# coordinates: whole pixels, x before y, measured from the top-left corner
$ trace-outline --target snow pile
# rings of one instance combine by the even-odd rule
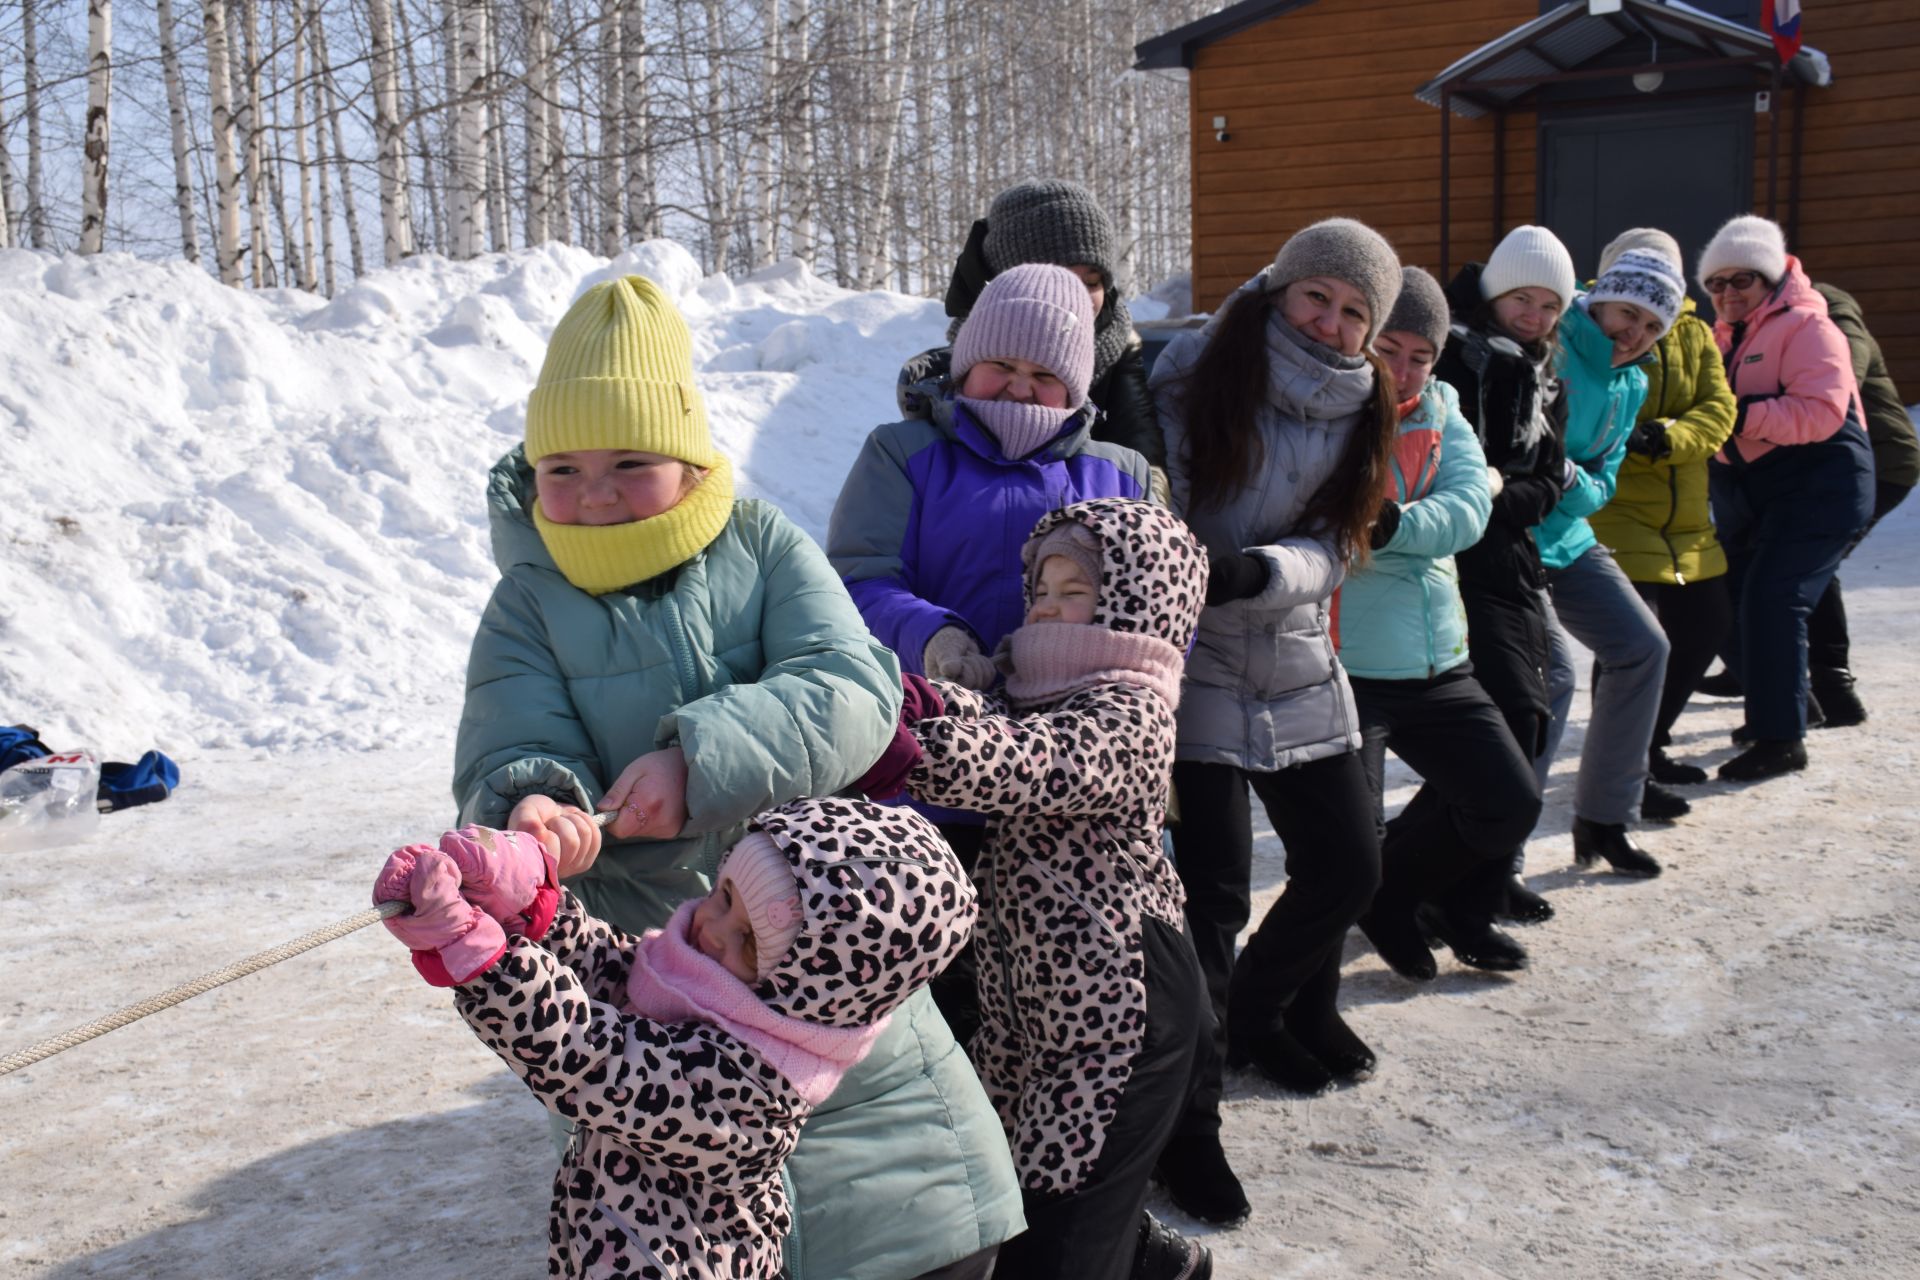
[[[0,546],[0,722],[34,722],[56,746],[94,744],[114,756],[147,748],[361,748],[441,739],[457,712],[468,641],[495,578],[481,498],[486,469],[520,438],[525,403],[553,326],[581,289],[616,274],[645,273],[673,294],[688,319],[717,442],[736,462],[741,492],[773,500],[818,538],[857,446],[874,424],[894,417],[893,382],[901,359],[943,340],[940,304],[895,294],[842,291],[790,261],[743,281],[706,277],[678,244],[654,240],[612,261],[560,244],[457,263],[429,256],[368,276],[330,301],[295,291],[229,291],[189,264],[0,250]]]

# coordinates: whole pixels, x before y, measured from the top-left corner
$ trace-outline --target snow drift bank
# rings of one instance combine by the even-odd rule
[[[582,288],[614,274],[645,273],[670,290],[687,316],[718,445],[737,462],[742,492],[774,500],[817,538],[864,433],[893,415],[893,378],[902,358],[941,340],[945,320],[937,303],[901,295],[842,291],[792,261],[740,282],[702,273],[679,245],[655,240],[612,261],[557,244],[458,263],[426,256],[368,276],[330,301],[292,290],[230,291],[190,264],[0,250],[0,546],[0,720],[35,722],[56,745],[92,743],[114,753],[143,749],[361,747],[436,739],[455,715],[471,629],[495,577],[480,500],[485,469],[520,437],[525,402],[553,325]]]

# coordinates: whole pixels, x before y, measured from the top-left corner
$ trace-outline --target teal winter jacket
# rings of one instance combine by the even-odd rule
[[[1587,313],[1585,295],[1579,295],[1560,323],[1561,355],[1556,369],[1565,386],[1567,418],[1565,440],[1566,457],[1575,465],[1574,482],[1551,513],[1534,529],[1542,560],[1549,569],[1566,568],[1598,542],[1586,519],[1614,497],[1619,469],[1649,384],[1641,366],[1648,358],[1614,369],[1611,342]]]
[[[518,799],[539,793],[589,809],[632,759],[663,746],[680,744],[689,762],[686,827],[677,839],[609,842],[591,868],[567,883],[593,913],[631,932],[659,927],[684,898],[706,893],[718,859],[755,813],[794,798],[832,794],[860,776],[890,743],[901,700],[898,662],[871,635],[821,550],[776,508],[759,500],[739,499],[721,535],[695,558],[647,582],[596,597],[576,588],[557,570],[530,518],[533,472],[517,447],[494,467],[487,486],[493,550],[502,574],[474,637],[456,753],[454,790],[462,821],[503,827]],[[929,995],[924,990],[902,1005],[868,1056],[813,1115],[786,1169],[794,1190],[795,1224],[785,1255],[792,1280],[893,1280],[938,1268],[1010,1237],[1023,1227],[1017,1186],[998,1118]]]
[[[1367,567],[1350,570],[1337,598],[1337,631],[1340,663],[1354,677],[1383,680],[1428,680],[1464,662],[1468,656],[1467,622],[1453,555],[1480,540],[1490,518],[1491,494],[1485,456],[1473,427],[1461,414],[1455,388],[1431,378],[1412,409],[1401,418],[1392,461],[1393,489],[1388,496],[1401,505],[1400,522],[1386,546],[1374,552]]]

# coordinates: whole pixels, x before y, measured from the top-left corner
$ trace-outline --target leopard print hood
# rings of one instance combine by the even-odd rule
[[[869,1026],[885,1016],[948,965],[971,935],[977,905],[972,883],[934,827],[915,811],[851,799],[822,798],[796,801],[759,814],[749,826],[768,835],[792,865],[801,890],[804,925],[789,953],[753,991],[771,1008],[790,1017],[835,1027]]]
[[[1061,524],[1072,520],[1090,530],[1098,540],[1103,569],[1092,623],[1116,632],[1139,634],[1167,641],[1183,654],[1190,648],[1204,602],[1207,562],[1205,548],[1185,524],[1168,510],[1141,500],[1102,498],[1072,504],[1041,517],[1022,549],[1025,609],[1032,609],[1033,557],[1045,536]]]

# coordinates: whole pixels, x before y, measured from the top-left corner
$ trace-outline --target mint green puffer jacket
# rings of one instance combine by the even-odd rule
[[[1560,321],[1561,355],[1556,369],[1565,386],[1567,416],[1564,452],[1575,465],[1574,483],[1534,532],[1543,563],[1550,569],[1565,568],[1599,542],[1586,519],[1614,498],[1620,467],[1649,383],[1642,367],[1651,356],[1615,369],[1612,343],[1587,312],[1585,295],[1579,295]]]
[[[1351,676],[1382,680],[1426,680],[1457,666],[1468,658],[1467,621],[1453,554],[1480,541],[1492,510],[1486,459],[1475,431],[1461,413],[1455,388],[1430,378],[1413,409],[1402,416],[1392,457],[1394,487],[1388,496],[1402,506],[1399,524],[1385,547],[1375,551],[1366,567],[1350,571],[1335,600],[1339,660]]]
[[[518,447],[493,468],[487,490],[493,549],[502,574],[475,636],[456,751],[454,790],[461,821],[503,826],[516,801],[537,792],[589,809],[625,766],[642,754],[677,741],[688,757],[687,825],[679,839],[609,842],[591,869],[567,883],[592,912],[629,931],[660,927],[681,900],[707,892],[719,855],[742,834],[747,817],[790,799],[834,793],[862,774],[890,742],[901,699],[895,656],[875,642],[822,551],[773,505],[738,499],[726,529],[700,556],[646,583],[597,597],[574,588],[557,570],[530,518],[533,474]],[[794,1191],[795,1225],[785,1253],[792,1280],[901,1280],[947,1264],[1015,1235],[1023,1227],[1017,1183],[1000,1124],[966,1058],[924,990],[902,1005],[871,1052],[810,1119],[786,1170]]]

